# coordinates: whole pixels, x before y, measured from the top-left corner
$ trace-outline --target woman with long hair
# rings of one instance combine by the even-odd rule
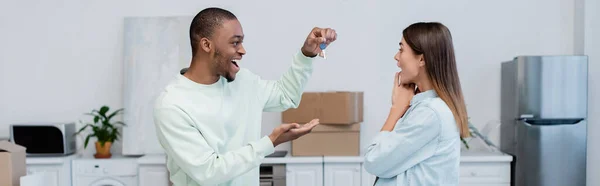
[[[409,26],[402,32],[403,36],[399,50],[394,57],[401,72],[396,72],[392,93],[392,105],[386,122],[368,147],[364,162],[366,170],[377,177],[375,185],[379,186],[388,185],[458,185],[459,177],[460,145],[460,137],[469,137],[467,113],[456,66],[455,57],[451,35],[449,29],[441,23],[431,22],[420,22]]]

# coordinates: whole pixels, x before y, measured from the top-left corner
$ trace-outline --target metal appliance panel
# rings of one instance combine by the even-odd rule
[[[518,99],[519,99],[517,86],[518,78],[518,73],[517,62],[513,60],[501,63],[501,122],[500,131],[501,135],[500,144],[501,150],[507,153],[511,154],[515,154],[516,138],[515,139],[516,129],[516,120],[518,117]]]
[[[572,120],[565,123],[553,123],[553,120],[524,120],[517,123],[517,137],[516,158],[517,164],[515,177],[516,185],[543,186],[585,185],[586,181],[586,146],[587,140],[586,136],[587,126],[587,120]]]
[[[512,174],[513,184],[518,186],[575,185],[585,185],[586,174],[587,122],[588,90],[587,86],[588,66],[587,56],[520,56],[511,61],[503,62],[501,67],[501,150],[514,156]]]
[[[536,118],[542,118],[549,119],[554,118],[558,119],[567,118],[587,118],[587,76],[588,78],[587,69],[588,64],[586,56],[521,56],[514,59],[517,63],[517,89],[519,105],[518,109],[519,115],[530,115]]]

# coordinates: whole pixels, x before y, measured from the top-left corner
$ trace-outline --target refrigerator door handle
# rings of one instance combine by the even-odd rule
[[[527,119],[534,118],[534,115],[532,114],[522,114],[521,116],[520,114],[520,119]]]
[[[570,118],[550,119],[538,119],[522,118],[517,119],[531,125],[573,125],[579,123],[585,119],[583,118]]]

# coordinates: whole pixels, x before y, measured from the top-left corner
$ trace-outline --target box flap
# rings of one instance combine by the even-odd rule
[[[25,151],[26,149],[25,147],[15,144],[14,144],[10,142],[5,140],[6,141],[0,141],[0,152],[4,151],[5,152],[10,152],[10,153],[14,152]]]

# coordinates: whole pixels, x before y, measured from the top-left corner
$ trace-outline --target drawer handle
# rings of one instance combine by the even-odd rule
[[[475,172],[471,172],[471,176],[477,176],[477,173]]]

